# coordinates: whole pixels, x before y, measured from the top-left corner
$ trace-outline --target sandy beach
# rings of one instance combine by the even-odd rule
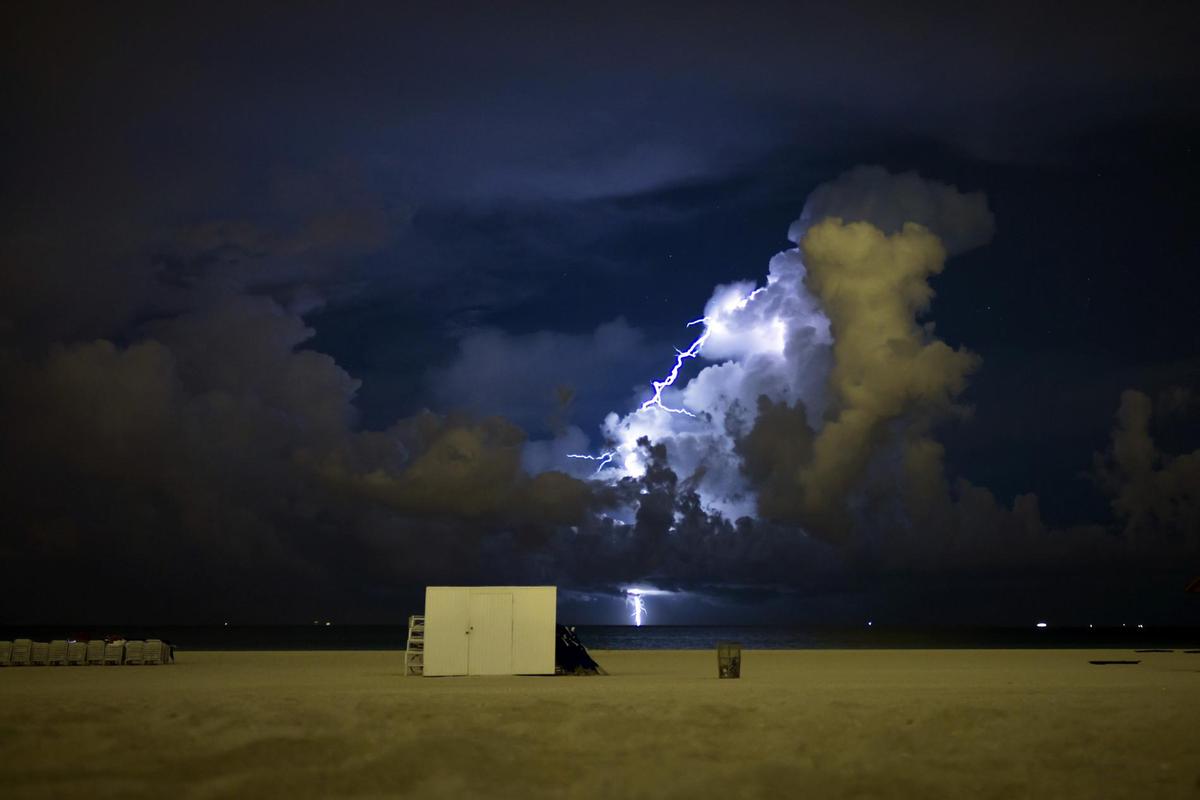
[[[399,652],[184,652],[173,666],[0,668],[0,795],[6,798],[95,797],[512,797],[529,798],[986,797],[1200,797],[1200,654],[1069,650],[747,651],[741,680],[716,680],[713,651],[594,651],[611,675],[600,677],[403,678]],[[1135,666],[1094,666],[1089,659],[1142,659]]]

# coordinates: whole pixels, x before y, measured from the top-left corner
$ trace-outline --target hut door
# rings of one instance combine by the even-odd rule
[[[512,674],[512,647],[513,631],[512,612],[513,602],[511,593],[472,592],[470,600],[470,618],[468,630],[468,675]]]

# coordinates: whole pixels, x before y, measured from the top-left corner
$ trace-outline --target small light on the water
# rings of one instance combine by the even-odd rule
[[[326,621],[325,624],[325,626],[331,626],[332,623],[330,621]]]
[[[1090,624],[1088,625],[1089,629],[1094,628],[1094,625],[1092,624]]]
[[[869,627],[873,626],[873,621],[868,621],[867,624],[868,628]]]
[[[1036,625],[1037,628],[1045,628],[1047,627],[1047,623],[1045,622],[1038,622]]]

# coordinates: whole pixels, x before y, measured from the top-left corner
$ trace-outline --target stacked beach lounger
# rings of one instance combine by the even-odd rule
[[[67,650],[66,663],[69,665],[86,665],[88,642],[74,641],[70,641],[67,645]]]
[[[32,640],[28,639],[16,639],[13,643],[11,660],[11,664],[16,665],[29,665],[31,661]]]
[[[160,665],[174,662],[170,646],[158,639],[105,642],[101,639],[84,642],[78,641],[56,640],[49,642],[35,642],[30,639],[17,639],[13,641],[0,641],[0,667],[36,665]]]

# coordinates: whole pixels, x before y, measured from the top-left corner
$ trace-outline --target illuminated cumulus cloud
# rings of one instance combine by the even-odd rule
[[[1156,410],[1149,396],[1133,389],[1123,392],[1108,452],[1094,456],[1094,471],[1099,484],[1110,493],[1112,509],[1123,525],[1126,536],[1139,546],[1161,544],[1155,539],[1168,538],[1193,556],[1200,555],[1200,450],[1173,456],[1160,450],[1150,433],[1150,424]],[[1188,398],[1186,390],[1175,389],[1165,394],[1157,403],[1159,416],[1165,416],[1186,409]]]
[[[983,194],[968,194],[910,173],[894,175],[879,167],[858,167],[814,191],[788,234],[798,246],[773,257],[764,284],[746,281],[717,286],[701,317],[690,324],[693,339],[629,414],[609,413],[601,428],[607,447],[588,456],[602,459],[594,477],[610,480],[641,476],[647,468],[641,438],[665,446],[670,467],[708,510],[732,518],[751,515],[792,523],[812,522],[836,539],[845,525],[841,512],[847,493],[860,479],[890,420],[929,417],[950,409],[976,359],[946,346],[916,321],[933,297],[927,279],[941,270],[947,255],[987,242],[994,225]],[[686,376],[690,360],[705,364],[693,377]]]
[[[637,443],[643,437],[667,447],[672,470],[691,479],[707,507],[731,517],[754,514],[755,497],[740,468],[735,442],[754,425],[759,395],[822,409],[831,341],[828,320],[804,285],[804,265],[794,253],[782,253],[773,259],[765,285],[757,287],[748,281],[718,286],[693,329],[700,329],[690,347],[677,356],[675,367],[686,368],[686,356],[710,362],[689,380],[667,374],[655,384],[659,392],[627,415],[608,414],[602,432],[615,458],[598,472],[599,477],[641,476],[646,469],[645,458]]]
[[[942,270],[946,253],[939,239],[927,229],[911,222],[890,237],[868,222],[845,223],[835,218],[821,221],[806,231],[800,246],[809,269],[809,286],[818,294],[831,320],[835,339],[833,368],[830,374],[831,411],[812,444],[812,459],[795,474],[790,493],[797,521],[807,522],[828,535],[843,535],[848,525],[846,496],[860,482],[868,463],[890,431],[887,426],[903,418],[918,429],[905,456],[918,463],[927,458],[925,438],[919,435],[923,422],[954,410],[954,399],[965,387],[967,377],[979,360],[968,352],[951,348],[917,324],[917,315],[927,309],[933,294],[927,280]]]

